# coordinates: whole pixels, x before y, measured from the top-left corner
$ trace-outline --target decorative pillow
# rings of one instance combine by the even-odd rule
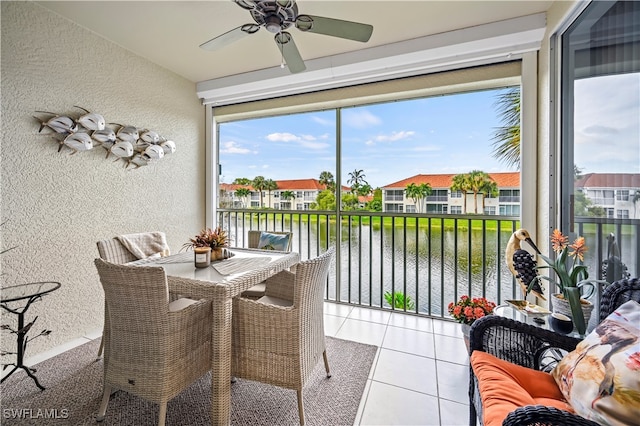
[[[601,424],[620,425],[636,424],[640,416],[640,304],[632,300],[622,305],[597,326],[573,351],[563,358],[552,372],[554,379],[567,400],[578,414]]]
[[[290,234],[276,234],[265,232],[261,232],[257,249],[269,250],[284,251],[288,251]]]

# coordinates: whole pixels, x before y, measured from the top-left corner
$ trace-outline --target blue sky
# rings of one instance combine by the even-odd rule
[[[477,169],[487,172],[516,171],[493,157],[491,141],[495,128],[500,125],[495,102],[501,89],[497,89],[342,109],[342,183],[346,184],[350,171],[364,170],[365,178],[374,189],[417,174],[464,173]],[[231,183],[237,177],[253,178],[258,175],[275,180],[288,179],[317,178],[322,171],[331,171],[336,177],[336,112],[331,110],[220,124],[220,160],[222,168],[221,182]],[[638,140],[638,97],[640,93],[639,76],[634,74],[624,80],[624,86],[608,81],[579,81],[576,86],[577,113],[576,122],[576,164],[586,172],[640,172],[640,144]],[[626,88],[615,100],[609,95],[605,107],[597,98],[622,87]]]
[[[494,104],[498,91],[492,90],[348,108],[342,108],[342,180],[345,185],[349,171],[363,170],[367,181],[375,188],[418,174],[463,173],[478,169],[488,172],[515,170],[500,163],[492,157],[490,140],[495,127],[499,125]],[[223,173],[221,181],[229,183],[238,177],[253,178],[258,175],[276,180],[285,179],[318,178],[321,172],[327,170],[337,176],[335,160],[336,148],[335,111],[331,110],[220,124],[220,158]]]

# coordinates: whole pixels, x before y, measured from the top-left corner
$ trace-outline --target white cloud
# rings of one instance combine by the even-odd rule
[[[356,128],[361,128],[359,129],[375,126],[382,124],[382,120],[378,117],[366,110],[359,110],[357,111],[349,110],[347,111],[343,111],[342,121],[343,125],[345,125]]]
[[[640,171],[640,111],[638,107],[640,96],[640,76],[636,73],[606,76],[578,80],[575,82],[574,163],[585,172],[607,172],[636,173]]]
[[[335,120],[328,120],[324,118],[317,116],[313,116],[311,117],[313,121],[324,126],[335,126]]]
[[[293,134],[286,132],[282,133],[273,133],[266,135],[266,139],[273,142],[286,142],[297,141],[301,138]]]
[[[385,134],[379,135],[365,142],[366,145],[374,145],[378,142],[384,143],[387,142],[395,142],[400,140],[409,139],[416,134],[414,131],[394,131],[389,134]]]
[[[306,134],[300,135],[295,135],[291,133],[285,133],[272,133],[266,136],[266,139],[272,142],[292,142],[297,144],[301,147],[313,150],[321,150],[327,148],[330,144],[323,142],[315,142],[318,140],[315,136]]]
[[[245,148],[241,148],[237,142],[233,141],[223,142],[220,152],[228,154],[251,154],[251,153],[255,154],[258,152]]]

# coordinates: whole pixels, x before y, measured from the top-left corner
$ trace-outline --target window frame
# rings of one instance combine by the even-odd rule
[[[537,176],[538,150],[537,118],[538,100],[538,50],[536,49],[499,58],[489,59],[472,64],[457,64],[449,69],[420,76],[437,81],[442,76],[457,76],[480,69],[512,63],[519,63],[519,73],[515,76],[508,77],[473,79],[467,84],[463,83],[448,85],[439,85],[421,89],[411,93],[399,91],[395,100],[400,100],[466,92],[470,91],[511,86],[519,83],[521,100],[521,152],[520,185],[521,197],[519,214],[521,226],[529,230],[533,235],[537,234],[538,220]],[[225,117],[216,117],[215,110],[210,104],[206,104],[207,110],[211,114],[212,140],[207,146],[212,146],[212,155],[207,158],[207,163],[212,162],[219,168],[219,123],[236,120]],[[206,219],[214,226],[217,219],[217,201],[215,191],[206,206]],[[350,106],[362,106],[375,103],[392,101],[388,98],[377,100],[365,96],[360,99],[349,99]],[[336,140],[336,181],[341,182],[340,159],[341,140],[338,130]],[[311,111],[307,105],[299,110],[289,108],[286,113],[274,111],[272,115]],[[216,189],[219,185],[219,175],[211,173]],[[343,105],[335,106],[338,126],[340,122],[339,113]],[[336,205],[341,206],[339,191],[336,198]],[[443,204],[442,213],[447,213],[447,205]],[[214,169],[208,164],[207,170]],[[208,179],[207,188],[211,185]],[[383,206],[386,204],[383,198]],[[338,209],[338,215],[342,210]]]

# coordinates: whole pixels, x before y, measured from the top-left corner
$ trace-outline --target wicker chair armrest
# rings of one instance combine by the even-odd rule
[[[476,321],[472,325],[470,333],[470,351],[478,350],[483,351],[515,364],[535,369],[540,369],[542,360],[545,356],[545,351],[558,349],[569,352],[573,350],[581,340],[560,334],[521,322],[491,314]]]
[[[239,316],[243,316],[248,318],[259,319],[261,318],[268,321],[269,316],[278,316],[298,310],[293,306],[282,306],[265,303],[256,300],[238,297],[234,297],[233,300],[234,317],[237,311]],[[266,323],[266,327],[272,327],[273,324]]]
[[[268,296],[275,297],[286,300],[293,301],[294,297],[294,293],[295,273],[285,270],[265,280],[265,294]]]
[[[189,327],[192,323],[196,323],[200,321],[210,321],[212,306],[209,300],[202,299],[177,311],[170,311],[168,314],[169,322],[172,327],[181,327],[184,329]]]
[[[555,425],[562,426],[597,426],[598,424],[592,421],[582,417],[560,409],[539,405],[531,406],[520,407],[508,414],[503,422],[503,426],[551,426]]]
[[[288,353],[295,351],[295,346],[291,342],[297,339],[299,327],[299,310],[291,306],[287,307],[272,305],[250,299],[235,297],[233,301],[233,315],[234,339],[241,335],[243,340],[235,340],[236,344],[243,346],[248,342],[253,346],[267,352]]]
[[[211,302],[207,300],[199,300],[198,302],[190,305],[178,311],[173,311],[168,313],[170,336],[182,336],[182,344],[184,344],[184,336],[186,336],[187,342],[187,347],[197,347],[198,345],[211,340],[211,328],[212,318],[211,320],[212,307]]]

